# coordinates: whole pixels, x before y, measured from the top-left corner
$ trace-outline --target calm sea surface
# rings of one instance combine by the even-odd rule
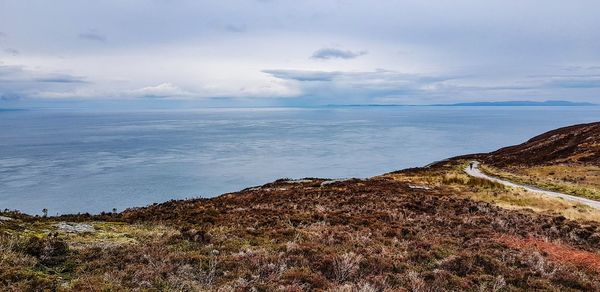
[[[368,177],[403,168],[418,166],[456,155],[487,151],[522,142],[539,133],[566,125],[600,120],[600,107],[377,107],[343,108],[309,109],[216,109],[184,111],[109,113],[52,111],[0,112],[0,209],[8,208],[39,214],[42,208],[48,208],[50,214],[107,211],[183,198],[212,196],[272,181],[278,178],[327,177]]]

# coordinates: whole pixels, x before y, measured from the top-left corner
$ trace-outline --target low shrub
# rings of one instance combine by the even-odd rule
[[[64,240],[56,236],[49,236],[41,237],[31,236],[22,244],[22,250],[29,255],[39,259],[40,264],[47,266],[54,266],[62,264],[66,260],[68,252],[68,245]]]

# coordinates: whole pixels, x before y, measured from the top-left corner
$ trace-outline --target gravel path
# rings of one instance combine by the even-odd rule
[[[473,167],[467,166],[465,170],[466,173],[471,176],[485,179],[499,183],[509,187],[522,188],[530,192],[536,193],[552,197],[559,198],[590,206],[594,208],[600,209],[600,202],[593,200],[566,194],[562,193],[544,190],[534,187],[515,183],[487,175],[480,171],[479,166],[480,163],[476,161],[473,161]]]

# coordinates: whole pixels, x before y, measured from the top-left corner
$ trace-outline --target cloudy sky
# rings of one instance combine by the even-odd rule
[[[225,0],[219,1],[187,0],[105,0],[101,1],[63,0],[0,0],[0,107],[55,106],[107,103],[114,106],[144,104],[244,105],[397,104],[419,104],[503,100],[563,100],[600,102],[600,1],[466,0],[445,1],[427,0],[404,1],[342,0]]]

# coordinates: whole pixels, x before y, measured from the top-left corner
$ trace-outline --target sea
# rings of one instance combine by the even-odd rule
[[[534,136],[559,127],[600,120],[600,106],[543,107],[489,106],[485,107],[467,106],[358,106],[334,107],[314,108],[216,108],[189,110],[145,111],[39,110],[15,111],[0,111],[0,209],[18,210],[31,214],[40,214],[45,207],[50,215],[73,213],[95,213],[143,206],[175,199],[209,197],[267,183],[280,178],[297,179],[307,177],[336,178],[366,178],[401,169],[426,165],[432,162],[459,155],[492,151],[505,146],[521,143]]]

